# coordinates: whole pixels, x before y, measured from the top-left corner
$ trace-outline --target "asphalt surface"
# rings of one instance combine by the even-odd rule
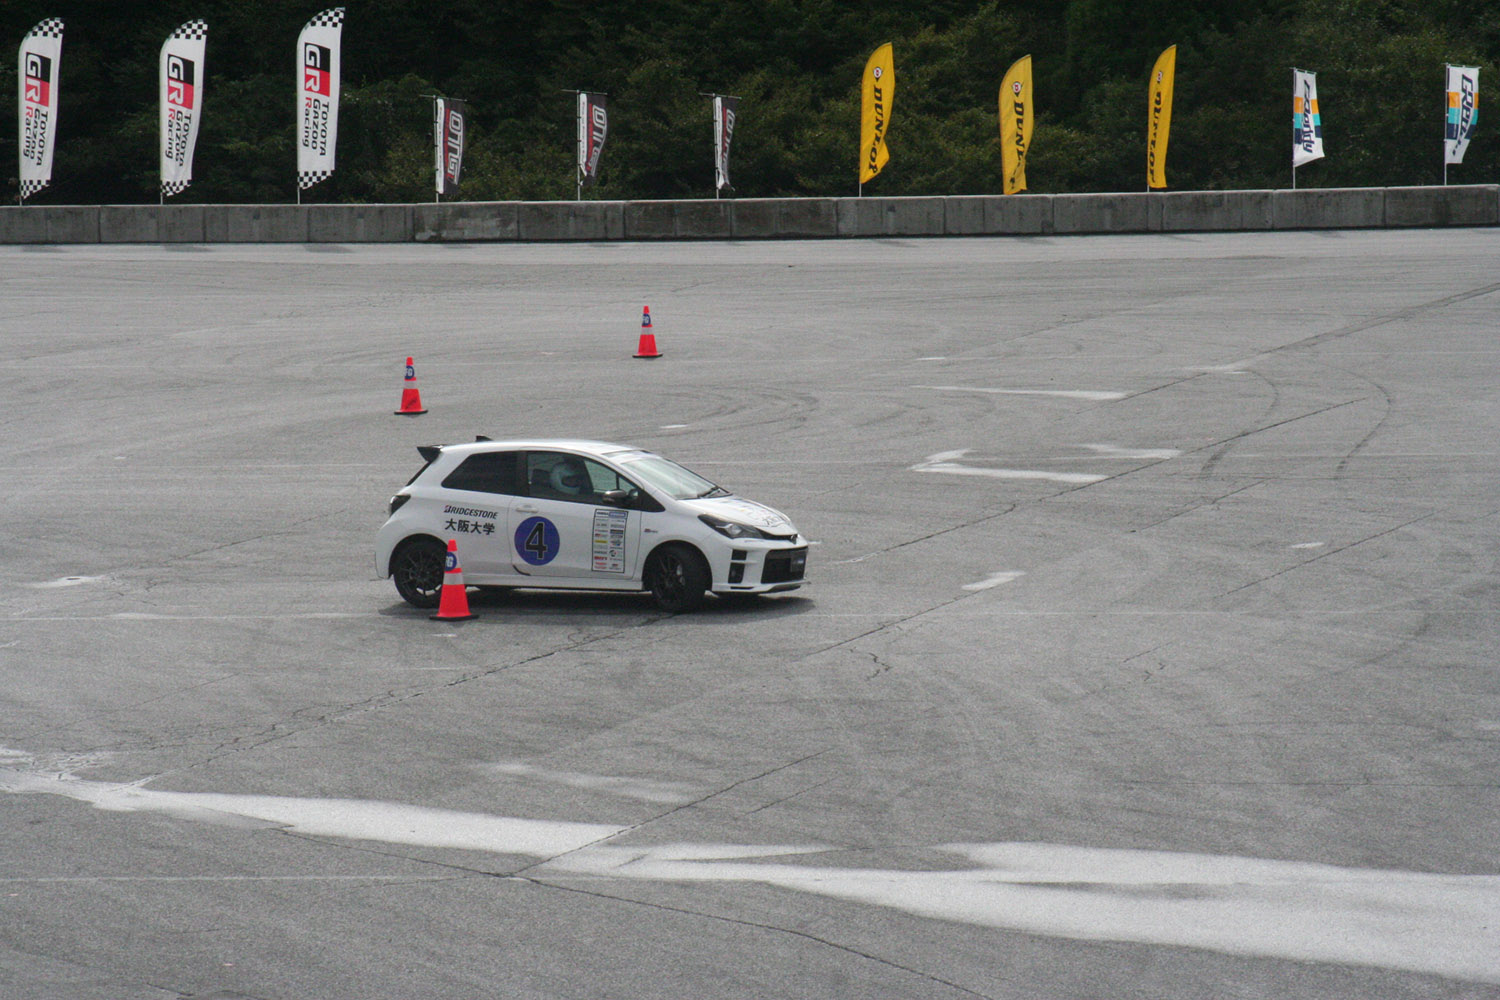
[[[1450,998],[1500,995],[1500,636],[1496,622],[1500,465],[1500,230],[721,244],[0,248],[0,386],[0,995],[10,1000],[402,998]],[[648,447],[789,514],[814,541],[804,591],[665,617],[643,596],[529,592],[470,598],[477,621],[435,623],[374,576],[373,543],[389,495],[420,467],[415,445],[481,435],[587,436]],[[428,415],[393,416],[409,354]],[[660,360],[634,360],[642,306],[651,306]]]

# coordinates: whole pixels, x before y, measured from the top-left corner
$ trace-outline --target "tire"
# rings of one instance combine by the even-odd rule
[[[434,609],[439,605],[446,561],[446,547],[433,538],[424,536],[410,539],[400,544],[393,553],[391,560],[391,575],[398,593],[409,604],[420,609]]]
[[[697,550],[685,545],[669,544],[654,551],[649,558],[645,575],[645,583],[659,608],[670,613],[689,611],[699,607],[704,603],[711,580],[710,570],[705,559]]]

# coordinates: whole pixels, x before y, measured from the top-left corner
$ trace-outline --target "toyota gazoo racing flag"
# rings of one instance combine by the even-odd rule
[[[305,190],[330,176],[334,172],[339,99],[341,30],[345,9],[341,7],[326,10],[313,17],[302,30],[298,43],[299,105],[298,150],[298,190]]]
[[[19,50],[19,171],[20,197],[22,201],[46,187],[51,179],[57,120],[60,53],[64,26],[62,19],[50,18],[38,23],[24,39]]]
[[[463,101],[444,98],[435,98],[434,136],[436,193],[440,195],[457,194],[465,146],[466,106]]]
[[[876,49],[869,58],[863,72],[861,88],[862,95],[859,180],[861,185],[878,175],[890,158],[886,143],[886,133],[894,97],[895,81],[892,43],[885,43]]]
[[[999,96],[999,121],[1003,170],[1002,189],[1004,194],[1013,194],[1027,191],[1025,170],[1026,158],[1033,129],[1032,58],[1028,55],[1016,61],[1003,78]]]
[[[177,195],[187,188],[191,181],[193,160],[201,116],[207,26],[203,19],[184,23],[170,35],[161,49],[159,86],[160,102],[161,192],[163,197]]]
[[[1448,65],[1447,70],[1447,112],[1445,129],[1444,164],[1460,164],[1477,123],[1478,68]]]
[[[715,190],[723,190],[731,187],[729,170],[730,150],[737,114],[738,98],[716,94],[713,99],[715,155]]]
[[[1294,133],[1293,168],[1324,157],[1320,109],[1316,89],[1316,74],[1294,69],[1293,121]]]
[[[608,120],[605,95],[583,92],[579,92],[578,98],[578,183],[580,187],[594,184],[597,180],[599,160],[608,133]]]

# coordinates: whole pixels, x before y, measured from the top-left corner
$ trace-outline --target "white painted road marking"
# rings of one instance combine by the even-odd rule
[[[949,385],[916,385],[911,388],[944,391],[969,392],[989,394],[1051,397],[1095,401],[1111,401],[1123,399],[1127,394],[1122,392],[1089,390],[1038,390],[976,387]]]
[[[969,448],[930,455],[922,461],[910,467],[911,471],[928,472],[1017,480],[1044,480],[1070,484],[1089,484],[1103,481],[1108,476],[1077,473],[1066,473],[1045,471],[990,468],[962,465],[955,461],[969,453]]]
[[[996,586],[1011,582],[1025,574],[1020,571],[1002,571],[993,574],[985,579],[977,582],[964,585],[962,589],[968,591],[980,591],[992,588]]]
[[[115,812],[145,812],[250,830],[279,828],[310,836],[532,856],[544,860],[530,877],[560,880],[576,877],[684,882],[753,883],[892,909],[928,918],[1060,938],[1196,948],[1238,955],[1371,966],[1500,984],[1500,876],[1435,874],[1190,853],[1023,843],[941,844],[928,848],[968,859],[961,871],[825,867],[761,860],[833,850],[805,845],[692,844],[609,846],[604,841],[638,830],[630,826],[522,819],[380,801],[153,791],[134,784],[92,782],[61,774],[0,767],[0,792],[60,795]]]
[[[574,772],[549,770],[517,762],[511,763],[501,762],[480,767],[483,772],[507,776],[528,777],[592,791],[600,791],[644,801],[668,804],[678,804],[692,801],[696,797],[693,789],[682,783],[653,781],[644,779],[585,774]]]
[[[1128,448],[1105,444],[1085,444],[1084,447],[1094,452],[1096,457],[1119,460],[1162,461],[1178,457],[1182,454],[1179,449],[1161,448],[1152,449]]]
[[[23,584],[23,586],[34,589],[55,589],[75,586],[102,581],[107,578],[103,576],[68,576],[49,581]]]

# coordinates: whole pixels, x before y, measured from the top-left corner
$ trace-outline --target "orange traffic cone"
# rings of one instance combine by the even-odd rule
[[[403,388],[399,410],[395,411],[395,415],[420,415],[429,412],[422,407],[414,370],[413,358],[407,357],[405,364],[405,371]]]
[[[430,620],[457,621],[472,619],[478,617],[469,611],[466,590],[458,560],[456,540],[450,539],[448,543],[443,582],[438,611]]]
[[[653,331],[649,306],[645,306],[643,312],[638,350],[633,357],[650,359],[662,356],[657,348]]]

